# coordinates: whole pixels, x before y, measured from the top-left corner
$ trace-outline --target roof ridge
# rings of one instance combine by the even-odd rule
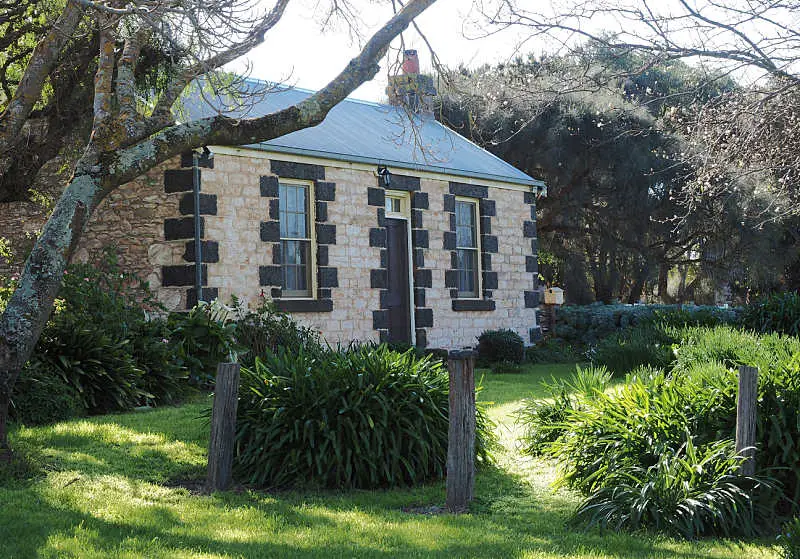
[[[291,85],[285,85],[281,82],[277,82],[251,77],[246,77],[245,82],[259,83],[279,88],[277,92],[292,90],[310,94],[315,94],[319,90],[315,90]],[[348,96],[341,102],[350,102],[377,107],[393,107],[390,104],[356,98]]]

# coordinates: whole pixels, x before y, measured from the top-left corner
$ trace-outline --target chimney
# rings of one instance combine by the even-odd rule
[[[403,52],[402,75],[390,76],[387,94],[390,104],[396,106],[402,106],[414,112],[427,114],[433,111],[433,100],[436,94],[436,90],[431,76],[419,74],[419,58],[416,50],[406,50]]]

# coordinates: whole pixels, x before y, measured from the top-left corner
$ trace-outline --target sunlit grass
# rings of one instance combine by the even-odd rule
[[[521,375],[485,375],[480,400],[491,403],[490,414],[498,426],[505,448],[498,457],[498,468],[478,473],[473,513],[460,516],[411,514],[403,509],[444,504],[444,483],[392,491],[302,492],[263,493],[241,489],[212,495],[198,495],[174,484],[174,480],[200,479],[204,474],[208,428],[205,419],[199,419],[206,404],[202,402],[148,412],[106,416],[38,428],[21,428],[13,432],[13,443],[20,449],[38,449],[39,478],[0,489],[0,555],[4,558],[55,557],[97,558],[106,557],[204,558],[241,557],[380,557],[659,558],[723,558],[778,557],[770,545],[713,541],[685,542],[644,535],[585,533],[568,528],[565,524],[579,497],[549,488],[555,472],[549,463],[521,457],[515,450],[514,412],[524,397],[541,397],[539,381],[571,372],[575,365],[531,366]]]

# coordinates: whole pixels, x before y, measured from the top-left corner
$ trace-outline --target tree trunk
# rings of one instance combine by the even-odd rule
[[[645,263],[640,270],[632,287],[628,299],[628,304],[636,304],[641,298],[647,278],[649,274],[649,263]]]
[[[669,266],[666,262],[662,262],[659,267],[658,288],[658,294],[660,299],[662,303],[670,303],[668,292],[668,278]]]
[[[7,428],[8,403],[13,385],[25,363],[29,358],[50,315],[54,301],[59,291],[64,272],[92,212],[101,195],[98,174],[83,171],[92,167],[91,162],[83,160],[78,165],[78,170],[63,193],[28,258],[18,285],[0,319],[0,449],[8,449]]]

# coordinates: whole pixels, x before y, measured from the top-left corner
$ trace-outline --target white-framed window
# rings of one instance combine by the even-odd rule
[[[481,289],[479,208],[477,199],[457,197],[455,205],[456,233],[456,267],[458,282],[457,286],[459,298],[481,298]]]
[[[308,182],[281,179],[279,183],[279,213],[282,275],[281,296],[285,298],[313,298],[315,283],[315,268],[313,198],[312,184]]]
[[[385,198],[385,216],[406,219],[409,215],[410,195],[407,193],[388,193],[387,191]]]

